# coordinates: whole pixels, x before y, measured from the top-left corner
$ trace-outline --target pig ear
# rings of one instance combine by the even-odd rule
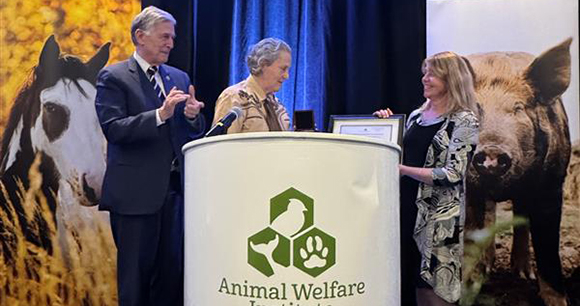
[[[563,93],[569,86],[571,75],[571,65],[570,46],[573,38],[569,38],[560,44],[546,51],[536,58],[528,67],[524,74],[525,79],[529,82],[535,93],[538,103],[546,104],[550,104],[555,98]]]

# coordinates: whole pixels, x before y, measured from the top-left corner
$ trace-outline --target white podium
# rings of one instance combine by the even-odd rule
[[[272,132],[225,135],[197,140],[184,146],[185,164],[185,306],[351,306],[400,305],[399,246],[399,184],[398,167],[400,150],[397,145],[357,136],[316,133]]]

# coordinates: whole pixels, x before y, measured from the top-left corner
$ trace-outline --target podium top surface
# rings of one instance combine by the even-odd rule
[[[306,132],[295,132],[288,131],[284,132],[257,132],[222,135],[199,139],[188,143],[183,146],[182,151],[184,153],[191,149],[210,144],[226,142],[237,142],[261,140],[296,140],[301,141],[305,140],[320,141],[326,141],[347,142],[379,146],[395,150],[400,153],[401,149],[398,145],[390,142],[363,136],[362,136],[328,133]]]

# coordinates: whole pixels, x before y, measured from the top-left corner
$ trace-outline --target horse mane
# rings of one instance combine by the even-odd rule
[[[2,136],[0,151],[0,176],[5,170],[6,158],[13,133],[22,117],[24,128],[29,128],[34,124],[33,120],[39,115],[40,111],[39,95],[42,90],[54,86],[61,78],[68,78],[74,84],[83,95],[88,96],[79,83],[78,79],[84,79],[94,85],[96,81],[95,76],[92,76],[89,70],[79,57],[73,55],[63,54],[59,56],[58,60],[40,64],[34,67],[22,86],[17,95],[11,109],[6,127]]]
[[[0,150],[0,176],[5,170],[5,164],[7,161],[6,157],[8,153],[9,146],[13,134],[21,118],[26,121],[26,117],[22,115],[27,111],[36,117],[40,110],[38,105],[35,109],[32,106],[31,100],[36,94],[37,98],[40,91],[38,90],[39,84],[36,80],[36,74],[31,72],[21,87],[16,97],[13,105],[9,114],[9,117],[2,138]]]
[[[95,76],[92,76],[87,66],[83,63],[79,57],[67,54],[62,54],[56,63],[49,63],[47,74],[38,65],[35,69],[36,71],[40,70],[40,74],[42,74],[43,82],[43,88],[53,87],[61,78],[68,78],[76,85],[83,95],[87,95],[78,82],[78,79],[83,79],[94,85],[96,84],[96,80]],[[54,64],[58,65],[53,66]]]

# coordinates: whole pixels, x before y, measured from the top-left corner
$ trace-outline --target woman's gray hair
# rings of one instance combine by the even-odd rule
[[[148,33],[151,28],[158,23],[167,21],[171,22],[175,27],[176,21],[174,17],[169,13],[154,6],[149,6],[144,9],[133,19],[131,27],[131,38],[134,45],[137,45],[137,42],[135,34],[138,29],[147,33]]]
[[[279,39],[273,38],[266,38],[251,47],[247,57],[247,65],[249,70],[251,74],[257,76],[261,74],[264,67],[269,66],[279,58],[280,52],[285,51],[291,54],[291,49],[287,43]]]

